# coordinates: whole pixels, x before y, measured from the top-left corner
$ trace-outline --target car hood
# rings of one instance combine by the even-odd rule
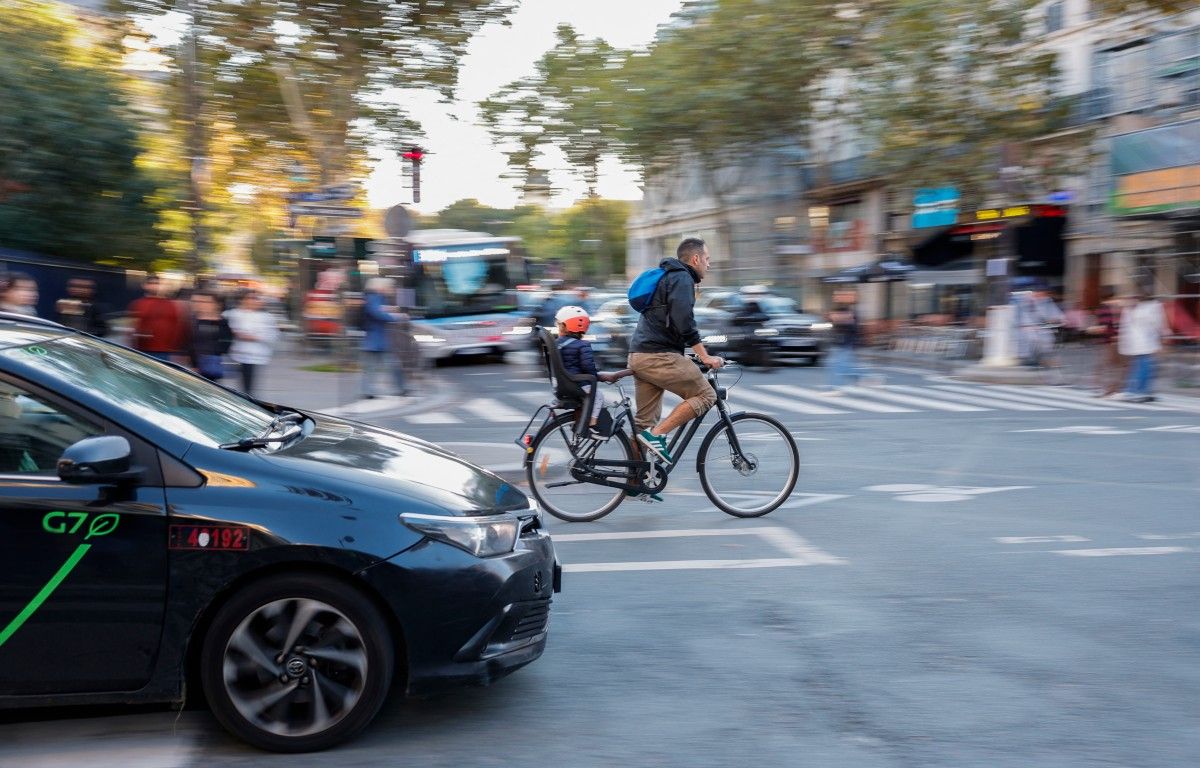
[[[264,458],[313,474],[335,474],[343,479],[405,496],[440,507],[453,514],[490,513],[528,508],[528,499],[524,494],[501,478],[434,444],[390,430],[319,414],[308,414],[316,421],[313,430],[303,439],[270,454],[264,454]]]

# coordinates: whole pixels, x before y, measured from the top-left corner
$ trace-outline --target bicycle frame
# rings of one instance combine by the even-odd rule
[[[670,474],[680,462],[684,453],[706,418],[706,414],[692,420],[684,429],[676,431],[669,444],[668,449],[673,458],[672,462],[599,460],[593,458],[601,442],[596,440],[576,440],[560,426],[565,441],[577,465],[570,470],[575,480],[549,486],[567,485],[580,482],[611,487],[638,493],[657,493],[666,487]],[[741,460],[745,458],[735,432],[728,403],[728,388],[718,386],[716,377],[710,374],[705,378],[717,394],[716,407],[720,419],[709,430],[709,435],[719,429],[723,424],[728,427],[731,446]],[[539,435],[558,413],[569,412],[575,409],[556,408],[550,403],[539,407],[515,442],[526,449],[526,462],[532,460],[532,446],[526,442],[529,427],[543,410],[550,410],[539,431]],[[630,399],[618,382],[617,387],[622,397],[621,403],[623,410],[614,426],[614,435],[628,422],[630,439],[636,444],[634,415],[630,407]],[[645,484],[641,477],[651,473],[656,463],[662,474],[662,482],[651,486]],[[611,475],[627,474],[631,469],[636,471],[636,482],[631,484],[610,479]],[[615,470],[611,472],[597,471],[606,469]]]

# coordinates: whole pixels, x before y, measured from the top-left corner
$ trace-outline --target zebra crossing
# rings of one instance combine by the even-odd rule
[[[1055,411],[1100,413],[1139,412],[1166,412],[1200,414],[1200,399],[1161,394],[1155,403],[1138,403],[1096,398],[1083,391],[1059,387],[958,384],[931,382],[919,385],[856,386],[843,388],[837,396],[831,396],[823,390],[795,385],[769,383],[754,385],[743,384],[730,390],[730,400],[735,409],[753,409],[779,416],[843,416],[855,414],[894,414],[903,416],[924,413],[1048,412]],[[481,422],[516,424],[526,422],[536,408],[552,399],[546,384],[511,381],[512,390],[493,396],[476,397],[436,411],[409,414],[401,419],[412,424],[477,424]],[[676,396],[664,394],[664,412],[680,401]]]

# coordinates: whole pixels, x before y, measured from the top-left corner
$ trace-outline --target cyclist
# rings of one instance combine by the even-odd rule
[[[662,460],[672,462],[666,436],[692,419],[702,417],[716,402],[716,394],[697,367],[683,355],[689,346],[704,365],[719,369],[723,363],[721,358],[709,355],[701,340],[694,318],[696,286],[706,275],[710,263],[707,245],[700,238],[686,238],[678,245],[676,258],[664,259],[659,265],[666,271],[659,282],[649,306],[643,311],[630,341],[629,365],[636,379],[636,425],[638,442]],[[660,421],[663,390],[668,390],[684,399],[664,420]]]

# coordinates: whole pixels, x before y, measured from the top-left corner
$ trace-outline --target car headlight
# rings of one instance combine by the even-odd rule
[[[613,337],[609,334],[585,334],[582,339],[591,342],[608,342]]]
[[[431,343],[442,343],[446,339],[427,334],[414,334],[413,339],[419,343],[433,344]]]
[[[710,335],[702,338],[702,342],[706,344],[722,344],[727,342],[727,337],[724,335]]]
[[[504,554],[513,551],[520,532],[520,521],[516,516],[508,514],[481,516],[455,517],[409,513],[402,513],[399,520],[410,528],[431,538],[457,547],[477,557],[487,557]]]
[[[817,331],[823,331],[832,329],[832,324],[828,322],[821,322],[812,324],[811,329]]]
[[[519,325],[503,332],[503,335],[518,336],[528,335],[532,333],[533,329],[531,326],[523,325]]]
[[[754,330],[754,335],[767,337],[770,336],[777,336],[779,333],[778,329],[770,328],[760,328]]]

